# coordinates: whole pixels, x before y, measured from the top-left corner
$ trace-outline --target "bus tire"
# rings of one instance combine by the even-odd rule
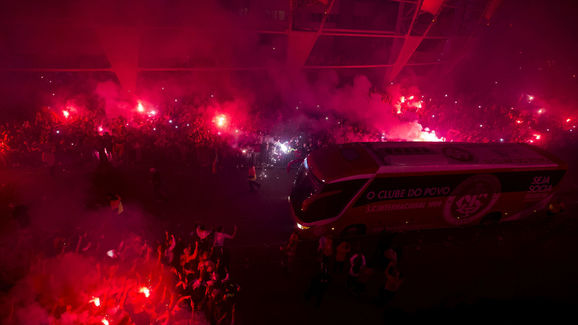
[[[357,237],[362,236],[366,234],[366,226],[362,224],[354,224],[356,225],[351,225],[345,228],[341,233],[341,237],[348,238],[353,237]]]
[[[481,219],[480,224],[485,225],[490,225],[499,223],[501,219],[502,215],[502,213],[500,212],[493,212],[486,215]]]

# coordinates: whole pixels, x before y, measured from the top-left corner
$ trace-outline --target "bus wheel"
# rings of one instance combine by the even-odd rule
[[[481,219],[480,224],[485,225],[498,224],[502,216],[502,213],[500,212],[493,212],[486,215]]]
[[[341,237],[347,238],[356,237],[362,236],[366,234],[366,226],[362,224],[354,224],[356,225],[351,225],[344,229],[341,234]]]

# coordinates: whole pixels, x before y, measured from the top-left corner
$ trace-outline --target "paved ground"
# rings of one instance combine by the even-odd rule
[[[127,211],[139,212],[135,220],[125,220],[119,232],[141,227],[150,233],[159,232],[165,227],[190,230],[197,221],[209,225],[224,225],[230,232],[235,224],[239,229],[238,236],[228,244],[232,253],[232,275],[242,286],[242,300],[239,306],[239,324],[346,324],[363,323],[378,324],[388,320],[395,321],[440,318],[449,323],[478,322],[517,323],[522,320],[553,319],[578,308],[578,233],[576,172],[572,169],[563,186],[568,199],[567,212],[554,217],[538,216],[530,220],[494,226],[415,232],[398,235],[393,241],[401,249],[401,266],[406,280],[397,295],[386,309],[373,305],[379,274],[369,277],[365,293],[357,297],[350,296],[345,289],[345,276],[334,275],[326,296],[318,309],[304,299],[304,293],[317,266],[314,256],[315,242],[304,242],[299,246],[297,269],[289,275],[281,269],[279,247],[288,237],[294,226],[289,214],[287,198],[293,176],[282,169],[268,169],[259,193],[249,193],[244,170],[227,169],[214,176],[207,170],[161,168],[167,201],[159,203],[153,199],[146,167],[133,167],[117,171],[107,182],[125,197]],[[34,224],[38,228],[59,226],[70,221],[65,215],[75,214],[82,218],[89,218],[80,202],[91,202],[93,190],[89,172],[72,172],[56,178],[49,176],[44,170],[2,171],[3,182],[14,180],[19,184],[21,193],[27,200],[44,202],[31,209],[33,214],[55,210],[60,217],[37,219]],[[378,237],[368,237],[361,242],[370,257]]]

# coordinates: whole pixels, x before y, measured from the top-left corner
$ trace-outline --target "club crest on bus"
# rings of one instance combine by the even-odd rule
[[[456,201],[456,212],[460,213],[467,217],[473,214],[479,210],[482,206],[482,202],[479,200],[484,200],[489,196],[484,193],[483,194],[469,195],[465,195]]]
[[[485,174],[487,175],[478,175],[470,177],[465,180],[452,191],[444,206],[444,217],[445,221],[453,225],[462,225],[472,223],[480,219],[489,212],[499,198],[501,191],[501,185],[497,177],[493,175]]]

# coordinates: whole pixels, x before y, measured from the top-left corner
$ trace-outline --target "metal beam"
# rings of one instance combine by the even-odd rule
[[[321,33],[321,35],[326,36],[349,37],[355,37],[378,38],[399,38],[401,39],[407,36],[404,34],[396,34],[393,32],[373,31],[369,30],[347,29],[324,29]],[[286,31],[278,31],[258,30],[257,33],[264,34],[282,35],[286,35],[289,33]],[[425,36],[426,39],[448,39],[448,36]]]
[[[403,69],[405,66],[409,66],[408,62],[415,52],[415,51],[429,32],[434,23],[438,18],[441,10],[439,10],[430,23],[422,35],[416,36],[411,36],[411,33],[422,4],[424,0],[419,0],[419,2],[415,12],[411,23],[407,33],[405,36],[404,44],[402,45],[401,50],[393,67],[386,73],[385,80],[386,84],[394,80]]]
[[[320,36],[322,33],[328,17],[331,12],[336,0],[332,0],[329,4],[325,11],[317,31],[298,31],[290,30],[288,36],[288,47],[287,64],[289,68],[297,70],[303,68],[309,57],[311,52]]]
[[[112,72],[112,68],[0,68],[0,71],[13,72]]]
[[[377,68],[388,68],[393,67],[393,64],[378,64],[376,65],[311,65],[302,67],[305,69],[356,69]],[[441,62],[427,62],[423,63],[415,63],[407,64],[407,66],[417,66],[434,65],[441,64]]]
[[[137,68],[138,72],[184,72],[207,71],[250,71],[271,69],[268,67],[263,66],[243,67],[222,67],[184,67],[180,68],[168,67],[145,67]],[[0,68],[0,71],[17,72],[113,72],[112,68]],[[304,66],[305,69],[352,69],[375,68],[385,68],[392,67],[394,64],[378,64],[376,65],[314,65]],[[426,62],[424,63],[410,63],[406,66],[413,66],[434,65],[442,63],[440,62]]]

